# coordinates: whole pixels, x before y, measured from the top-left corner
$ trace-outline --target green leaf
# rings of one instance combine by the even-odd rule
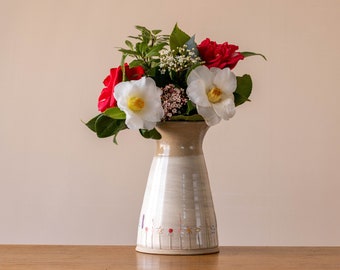
[[[202,116],[198,114],[193,114],[195,115],[188,115],[190,116],[184,115],[180,115],[172,116],[170,120],[171,121],[204,121],[204,118]]]
[[[156,67],[159,66],[155,64],[157,63],[155,63],[151,65],[153,66],[146,71],[145,72],[149,77],[153,77],[154,79],[157,69]]]
[[[144,54],[145,54],[149,51],[150,47],[148,43],[149,42],[142,42],[141,45],[141,49],[143,53]]]
[[[241,53],[244,57],[255,56],[261,56],[262,57],[267,61],[266,57],[262,54],[251,52],[241,52]]]
[[[158,140],[161,139],[161,135],[155,128],[151,130],[143,129],[139,129],[141,135],[145,138],[150,139],[154,139]]]
[[[135,47],[136,51],[137,54],[142,56],[143,54],[142,47],[142,43],[136,43]]]
[[[190,38],[190,36],[181,30],[176,24],[170,36],[170,49],[173,50],[177,50],[178,47],[182,47]]]
[[[127,40],[126,39],[125,44],[131,49],[133,49],[133,45],[131,41]]]
[[[125,126],[125,120],[115,119],[113,119],[103,114],[98,117],[98,118],[95,123],[96,132],[98,137],[101,138],[106,138],[118,133],[119,131],[124,129],[128,127]]]
[[[161,43],[157,45],[156,45],[153,47],[151,49],[146,55],[146,57],[156,56],[159,55],[159,51],[167,44],[165,43]]]
[[[186,114],[189,115],[190,115],[191,112],[196,109],[196,107],[194,103],[190,100],[189,99],[187,103],[187,107]]]
[[[95,124],[96,120],[103,114],[100,114],[96,116],[90,120],[86,123],[85,124],[86,126],[94,132],[96,132]]]
[[[192,36],[185,44],[187,45],[187,49],[191,51],[192,50],[194,50],[196,56],[198,56],[199,52],[198,53],[197,45],[195,41],[195,36]]]
[[[160,33],[162,30],[152,30],[152,32],[151,30],[152,34],[156,35]]]
[[[237,87],[234,93],[235,106],[238,106],[242,104],[247,101],[251,101],[248,99],[251,93],[252,89],[252,81],[250,75],[246,74],[241,77],[237,76]]]
[[[125,54],[130,55],[138,56],[139,55],[136,51],[124,49],[122,48],[117,51],[119,51]]]
[[[103,114],[98,117],[98,118],[95,123],[95,127],[97,135],[99,138],[103,138],[108,137],[113,135],[115,131],[115,120]]]
[[[117,146],[118,144],[117,138],[118,134],[118,131],[115,135],[114,133],[113,140],[113,141]]]
[[[125,121],[120,121],[118,126],[117,127],[116,131],[113,138],[113,142],[116,144],[118,144],[117,140],[117,136],[120,131],[126,129],[127,129],[127,127],[125,123]]]
[[[129,129],[128,128],[125,123],[125,118],[124,120],[122,119],[117,119],[115,120],[116,124],[116,128],[117,126],[116,131],[115,135],[116,134],[120,131],[125,129]]]
[[[126,119],[126,115],[124,111],[121,110],[117,107],[112,107],[114,108],[109,108],[105,110],[104,114],[109,117],[113,119],[118,119],[123,120],[121,119]]]
[[[142,40],[142,39],[139,35],[138,37],[134,36],[128,36],[128,38],[137,39],[138,40]]]
[[[132,61],[129,63],[129,68],[133,68],[139,66],[144,66],[145,64],[145,62],[144,61],[139,59],[136,59]]]
[[[135,28],[141,32],[143,33],[141,34],[145,34],[146,33],[150,35],[151,33],[152,32],[145,27],[143,26],[136,25]]]

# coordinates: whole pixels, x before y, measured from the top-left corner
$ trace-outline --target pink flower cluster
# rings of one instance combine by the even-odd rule
[[[161,96],[162,108],[163,106],[164,112],[164,116],[162,120],[169,120],[172,116],[181,114],[182,113],[181,109],[187,104],[188,100],[184,89],[175,87],[175,85],[171,84],[169,84],[162,88],[161,88],[163,92]]]

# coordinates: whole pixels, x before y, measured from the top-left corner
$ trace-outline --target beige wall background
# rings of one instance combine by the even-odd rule
[[[110,139],[99,139],[82,124],[97,113],[96,105],[103,81],[110,68],[119,64],[121,55],[116,48],[122,46],[127,36],[136,34],[134,26],[138,24],[170,33],[175,22],[188,33],[195,34],[197,42],[207,37],[220,42],[228,41],[239,45],[241,51],[263,52],[268,58],[267,62],[256,56],[240,63],[234,71],[238,74],[250,73],[254,84],[252,102],[239,107],[234,118],[210,129],[203,144],[218,221],[220,245],[340,245],[340,139],[340,67],[340,0],[277,0],[237,1],[215,0],[206,1],[158,0],[133,1],[95,0],[0,0],[0,243],[67,244],[135,244],[138,219],[149,168],[154,149],[154,142],[143,139],[137,132],[125,131],[119,137],[119,146],[114,145]]]

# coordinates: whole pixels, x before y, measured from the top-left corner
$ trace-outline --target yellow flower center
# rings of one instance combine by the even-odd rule
[[[143,99],[139,97],[130,97],[128,101],[128,105],[129,109],[135,112],[137,112],[143,109],[145,104]]]
[[[222,91],[218,88],[217,87],[213,87],[213,88],[209,90],[207,94],[208,98],[208,99],[211,103],[215,103],[219,102],[222,98]]]

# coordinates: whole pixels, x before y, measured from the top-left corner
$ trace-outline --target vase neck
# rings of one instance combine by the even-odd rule
[[[193,155],[202,154],[202,145],[204,137],[209,127],[208,127],[204,121],[197,121],[193,122],[185,121],[168,121],[159,123],[156,128],[160,133],[163,137],[157,141],[156,156],[188,156]]]

